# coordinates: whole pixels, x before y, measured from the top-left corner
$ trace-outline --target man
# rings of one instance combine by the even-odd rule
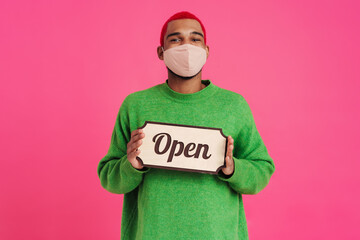
[[[274,164],[257,130],[252,113],[245,99],[239,94],[216,86],[209,80],[201,80],[202,68],[209,54],[209,48],[206,44],[206,33],[203,24],[195,15],[184,11],[175,14],[166,21],[161,32],[160,45],[157,49],[158,58],[164,61],[168,71],[168,79],[164,82],[147,89],[129,94],[123,101],[117,116],[108,153],[99,163],[97,171],[103,188],[110,192],[124,195],[121,232],[121,240],[134,239],[204,239],[208,240],[215,239],[229,240],[240,239],[248,239],[248,233],[242,198],[242,194],[256,194],[265,188],[275,170]],[[145,134],[136,128],[141,127],[146,120],[188,125],[222,128],[223,133],[228,136],[228,142],[225,161],[227,165],[217,175],[156,168],[146,168],[136,159]]]

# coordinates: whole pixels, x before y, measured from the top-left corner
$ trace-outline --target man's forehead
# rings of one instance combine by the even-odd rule
[[[200,23],[197,20],[193,19],[178,19],[169,22],[167,28],[167,33],[173,32],[190,31],[197,31],[203,33]]]

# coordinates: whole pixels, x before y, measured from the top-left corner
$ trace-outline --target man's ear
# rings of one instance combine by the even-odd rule
[[[157,50],[158,58],[161,60],[163,60],[163,53],[162,46],[158,46]]]
[[[209,53],[209,47],[210,46],[206,45],[206,49],[207,57],[208,59]]]

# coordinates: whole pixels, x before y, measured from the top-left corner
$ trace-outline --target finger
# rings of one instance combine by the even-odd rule
[[[227,156],[230,156],[232,152],[232,139],[230,135],[229,137],[227,151]]]
[[[229,156],[229,160],[228,158],[229,162],[229,166],[231,166],[231,169],[234,165],[234,162],[232,156]]]
[[[136,130],[132,132],[134,133],[133,135],[132,133],[132,136],[128,144],[128,148],[130,146],[136,141],[140,138],[144,138],[145,136],[145,135],[142,131],[137,133],[135,133],[134,132],[138,131]],[[141,130],[140,128],[139,130]]]
[[[229,156],[226,156],[226,169],[230,168],[229,167]]]
[[[132,142],[134,143],[130,145],[129,152],[135,151],[136,149],[142,145],[142,140],[140,139],[138,140],[134,142]]]
[[[233,155],[234,145],[234,140],[231,136],[231,146],[230,157],[232,160]]]
[[[137,129],[133,131],[132,130],[131,137],[131,138],[138,134],[143,132],[143,129],[139,128],[141,129]]]
[[[142,142],[143,141],[139,140],[135,142],[131,145],[130,144],[130,148],[129,146],[128,149],[127,153],[129,154],[138,151],[136,150],[140,150],[141,149],[137,149],[141,146]]]
[[[144,138],[145,136],[145,134],[144,133],[140,133],[136,135],[132,138],[133,143],[134,142],[135,142],[139,140],[140,139]]]
[[[230,139],[231,153],[234,147],[234,139],[230,136],[231,139]]]
[[[228,160],[229,146],[229,141],[230,143],[229,138],[228,136],[227,146],[226,150],[225,163],[225,170],[227,168],[228,164]]]
[[[234,166],[233,155],[234,144],[234,140],[231,136],[231,144],[230,149],[229,160],[229,164],[233,170]]]
[[[231,168],[231,165],[229,160],[229,156],[226,156],[225,160],[226,162],[225,169],[227,170]]]
[[[128,154],[128,158],[134,158],[140,154],[141,150],[139,148],[137,151],[133,151],[129,153]]]
[[[226,159],[226,165],[227,169],[232,169],[233,167],[233,161],[231,157],[229,156],[227,156]]]
[[[231,146],[234,142],[234,139],[230,136],[229,137],[229,142]]]

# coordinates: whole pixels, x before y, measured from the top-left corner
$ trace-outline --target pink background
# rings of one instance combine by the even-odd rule
[[[354,1],[183,1],[175,3],[167,1],[47,1],[25,1],[13,0],[0,2],[1,156],[0,195],[0,239],[119,239],[123,195],[111,194],[102,188],[96,172],[98,163],[107,152],[117,112],[124,98],[132,92],[145,89],[166,80],[167,76],[165,65],[157,58],[156,50],[162,25],[175,12],[187,10],[197,15],[206,27],[210,54],[203,72],[203,79],[210,79],[218,86],[242,94],[250,104],[259,131],[275,163],[276,170],[267,187],[257,195],[243,195],[250,239],[359,239],[359,169],[359,126],[360,54],[359,1]]]

